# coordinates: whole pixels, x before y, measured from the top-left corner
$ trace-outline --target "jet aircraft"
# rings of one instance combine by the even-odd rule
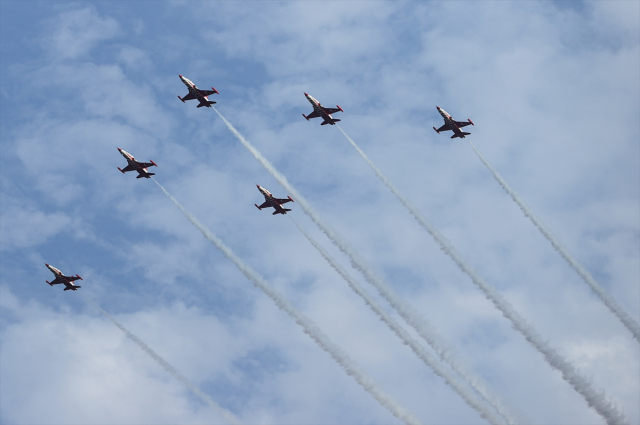
[[[433,127],[436,132],[439,133],[442,131],[447,131],[451,130],[455,133],[451,137],[452,139],[457,137],[461,138],[465,138],[465,135],[469,135],[470,133],[461,131],[460,128],[469,125],[474,125],[472,121],[468,118],[468,122],[460,122],[453,120],[450,114],[445,111],[440,107],[436,106],[437,110],[442,116],[444,120],[444,125],[437,129]]]
[[[290,209],[284,209],[281,205],[288,202],[293,202],[293,200],[289,195],[287,199],[279,199],[274,197],[267,189],[257,185],[258,188],[265,198],[265,202],[261,205],[253,204],[260,210],[263,208],[273,207],[275,210],[272,215],[281,214],[287,214],[285,213],[292,210]]]
[[[128,165],[124,169],[118,168],[123,174],[130,171],[136,171],[140,174],[135,178],[143,178],[141,177],[149,178],[153,175],[156,173],[149,173],[146,168],[152,166],[158,166],[152,159],[149,163],[140,162],[136,161],[132,155],[125,151],[119,148],[117,148],[122,155],[127,159]]]
[[[46,281],[50,286],[57,284],[63,284],[66,286],[64,291],[71,290],[76,290],[82,286],[73,284],[73,281],[78,280],[78,279],[83,280],[79,275],[73,276],[66,276],[58,269],[50,265],[45,263],[46,267],[55,275],[55,278],[52,282]]]
[[[315,98],[305,92],[304,94],[314,108],[313,112],[308,115],[302,114],[307,120],[318,117],[321,117],[325,120],[320,124],[323,125],[329,124],[333,125],[337,122],[342,121],[339,119],[335,119],[330,115],[339,111],[344,112],[340,106],[336,105],[338,109],[334,108],[326,108],[321,105]]]
[[[182,97],[178,96],[178,97],[183,103],[188,100],[198,99],[200,103],[196,106],[199,108],[204,106],[209,108],[211,105],[217,103],[214,101],[210,101],[207,96],[215,93],[220,94],[216,89],[212,87],[212,90],[202,90],[197,88],[194,83],[187,78],[181,75],[178,75],[182,81],[188,88],[189,92],[186,96]]]

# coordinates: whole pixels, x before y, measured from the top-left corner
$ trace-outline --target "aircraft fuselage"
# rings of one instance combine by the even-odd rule
[[[441,108],[437,107],[439,113],[440,113],[448,127],[451,130],[459,137],[461,138],[465,138],[465,137],[462,131],[456,124],[451,115]]]
[[[139,174],[138,178],[143,177],[148,178],[156,174],[148,172],[147,168],[142,166],[132,155],[123,149],[117,148],[120,153],[128,162],[128,166],[123,170],[118,168],[123,173],[134,170],[138,172]],[[151,165],[157,165],[151,159],[151,163],[145,163],[144,165],[150,166]]]
[[[210,108],[210,107],[217,102],[208,99],[208,95],[210,95],[214,93],[219,94],[219,93],[216,89],[212,87],[212,90],[202,90],[198,88],[192,81],[185,77],[179,74],[179,76],[182,82],[188,87],[189,93],[183,98],[179,96],[178,97],[183,103],[187,100],[196,99],[199,101],[199,105],[197,107],[199,108],[203,106]]]
[[[337,104],[337,108],[326,108],[316,99],[312,96],[307,93],[304,93],[305,96],[312,105],[314,110],[309,116],[303,115],[307,120],[317,117],[322,117],[324,121],[320,124],[323,125],[329,124],[331,125],[335,125],[335,123],[340,121],[340,119],[336,119],[332,117],[332,113],[340,111],[345,112]]]
[[[203,96],[197,86],[187,78],[180,75],[180,78],[185,85],[186,85],[188,89],[190,94],[199,100],[200,103],[205,103],[206,108],[207,107],[211,107],[212,106],[208,104],[209,100],[207,96]]]
[[[55,278],[52,282],[46,281],[50,286],[57,284],[65,284],[65,287],[64,291],[71,290],[76,290],[82,286],[76,285],[72,282],[75,280],[82,279],[79,275],[73,276],[65,276],[60,270],[55,267],[45,263],[46,267],[55,275]]]
[[[271,207],[275,209],[274,215],[277,214],[286,214],[291,209],[286,209],[282,207],[281,203],[285,203],[287,202],[294,201],[290,197],[280,200],[274,197],[267,189],[257,185],[258,189],[263,195],[265,199],[265,203],[260,206],[255,205],[259,209]]]
[[[312,96],[306,93],[305,94],[305,95],[310,103],[312,104],[314,111],[320,115],[325,120],[330,119],[328,120],[332,120],[333,118],[331,114],[325,112],[325,108],[323,107],[319,101],[318,101]]]
[[[472,121],[469,119],[465,122],[459,122],[454,120],[449,113],[448,113],[443,109],[437,106],[436,107],[438,111],[444,120],[444,125],[438,129],[434,128],[435,131],[439,133],[442,131],[446,131],[451,130],[455,134],[450,138],[457,138],[455,137],[463,138],[471,133],[462,131],[460,128],[469,125],[474,125]]]

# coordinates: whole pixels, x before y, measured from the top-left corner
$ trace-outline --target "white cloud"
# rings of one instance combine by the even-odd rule
[[[0,231],[2,242],[0,249],[5,251],[10,249],[34,247],[46,241],[55,235],[63,231],[68,230],[72,222],[71,218],[62,212],[47,213],[32,207],[20,207],[15,205],[4,209],[0,215]]]
[[[79,9],[72,9],[61,13],[49,22],[50,31],[44,41],[45,47],[54,60],[67,59],[76,59],[84,55],[100,42],[116,37],[120,32],[119,24],[112,17],[101,17],[92,6]]]

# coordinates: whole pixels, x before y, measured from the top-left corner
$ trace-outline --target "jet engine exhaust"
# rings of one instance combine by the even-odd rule
[[[581,277],[591,289],[609,309],[623,324],[632,334],[636,341],[640,342],[640,326],[613,298],[593,277],[586,269],[583,265],[579,263],[559,241],[555,238],[551,232],[520,198],[516,192],[511,188],[501,176],[488,162],[481,154],[470,140],[469,144],[482,162],[492,174],[494,178],[520,208],[522,211],[549,241],[555,249]]]
[[[373,299],[366,292],[328,252],[316,241],[291,217],[290,218],[298,229],[316,249],[329,264],[347,283],[353,291],[361,297],[364,301],[378,316],[405,344],[409,346],[419,359],[437,375],[444,379],[447,384],[471,407],[477,411],[479,415],[493,425],[505,424],[494,412],[485,405],[483,400],[478,397],[463,384],[445,368],[441,365],[439,361],[432,355],[418,342]],[[507,419],[509,424],[515,423],[511,418]]]
[[[220,239],[201,223],[176,200],[162,185],[152,178],[164,193],[180,210],[191,223],[234,264],[253,285],[273,300],[277,307],[289,315],[302,328],[304,333],[310,337],[340,365],[347,374],[352,377],[384,407],[396,417],[407,424],[416,425],[420,422],[382,390],[344,351],[329,339],[311,319],[304,315],[291,304],[261,276],[246,264],[228,247]]]
[[[125,335],[135,343],[161,366],[165,370],[176,379],[184,384],[188,389],[222,416],[230,423],[236,425],[242,425],[242,422],[233,414],[220,406],[205,393],[192,383],[183,375],[156,353],[146,344],[128,330],[113,317],[104,310],[95,302],[83,293],[79,294],[88,302],[93,305],[108,319],[117,327],[125,333]]]
[[[496,408],[504,417],[510,417],[500,405],[496,398],[489,395],[487,390],[483,389],[479,378],[472,378],[470,372],[465,372],[466,368],[462,367],[459,361],[453,360],[453,355],[445,342],[425,320],[412,307],[400,300],[387,283],[382,280],[364,260],[360,258],[342,236],[329,226],[309,203],[267,159],[234,128],[232,124],[223,117],[217,109],[213,108],[229,129],[243,145],[279,183],[287,191],[294,197],[302,209],[337,247],[350,259],[352,267],[361,272],[367,281],[375,287],[398,312],[408,324],[412,326],[436,351],[441,358],[454,368],[462,376],[467,376],[470,385]]]
[[[560,372],[564,380],[570,384],[586,401],[588,405],[604,418],[608,425],[627,423],[625,416],[614,403],[610,402],[604,392],[593,388],[591,379],[587,377],[545,340],[532,325],[527,322],[515,309],[512,304],[476,273],[447,239],[417,211],[389,180],[380,171],[349,136],[338,126],[340,130],[347,139],[380,179],[436,241],[441,250],[451,258],[461,270],[467,274],[475,284],[513,326],[517,330],[542,354],[549,365]]]

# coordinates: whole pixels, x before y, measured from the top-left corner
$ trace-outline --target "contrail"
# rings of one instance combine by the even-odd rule
[[[87,296],[82,293],[80,295],[88,302],[92,304],[107,318],[116,326],[126,334],[126,336],[134,342],[151,357],[171,375],[176,379],[183,383],[187,388],[222,416],[230,423],[236,425],[242,425],[242,422],[233,414],[220,406],[206,394],[193,384],[183,375],[156,353],[146,344],[128,330],[113,317],[104,310],[95,302]]]
[[[278,307],[289,315],[303,330],[311,338],[339,364],[348,375],[352,377],[384,407],[388,409],[393,415],[407,424],[419,424],[418,420],[379,388],[378,384],[370,377],[339,347],[324,334],[313,321],[304,315],[286,300],[276,289],[269,285],[267,281],[246,264],[214,234],[202,224],[175,199],[165,188],[152,178],[165,194],[181,211],[194,226],[211,242],[251,281],[253,285],[264,292]]]
[[[450,365],[461,376],[466,376],[470,385],[489,402],[505,417],[511,417],[497,399],[489,394],[479,378],[475,377],[455,359],[448,345],[429,323],[412,307],[401,300],[386,282],[382,280],[364,260],[359,257],[342,236],[329,226],[309,203],[267,159],[234,128],[232,124],[223,117],[217,109],[213,108],[229,129],[263,166],[296,200],[303,210],[342,252],[350,258],[352,266],[363,274],[366,280],[375,287],[380,293],[398,312],[404,320],[418,332],[421,337],[427,341],[440,357]]]
[[[624,325],[632,334],[635,339],[640,343],[640,326],[597,282],[593,277],[569,252],[552,234],[541,221],[527,206],[520,198],[514,190],[510,188],[506,182],[501,176],[488,162],[475,147],[470,140],[469,143],[479,158],[492,174],[495,179],[517,204],[523,212],[549,241],[555,249],[583,279],[591,289],[610,310]]]
[[[604,392],[593,388],[591,379],[582,374],[577,368],[546,341],[541,336],[515,309],[512,304],[508,301],[474,271],[466,262],[461,255],[446,238],[419,213],[398,190],[382,173],[346,133],[338,126],[341,131],[360,155],[374,171],[379,178],[429,233],[439,245],[442,251],[450,257],[472,280],[485,295],[502,313],[504,317],[511,321],[513,327],[521,333],[537,350],[541,352],[549,365],[561,372],[563,379],[571,385],[586,401],[588,405],[604,418],[608,425],[627,423],[624,415],[612,401],[608,400]]]
[[[331,266],[365,302],[394,333],[406,344],[407,344],[423,363],[429,367],[449,385],[467,404],[478,412],[480,416],[492,424],[497,425],[505,423],[491,410],[490,410],[476,394],[465,386],[446,369],[442,366],[438,360],[427,351],[380,306],[366,292],[330,254],[320,245],[292,218],[290,218],[301,232]],[[515,423],[510,420],[509,423]]]

